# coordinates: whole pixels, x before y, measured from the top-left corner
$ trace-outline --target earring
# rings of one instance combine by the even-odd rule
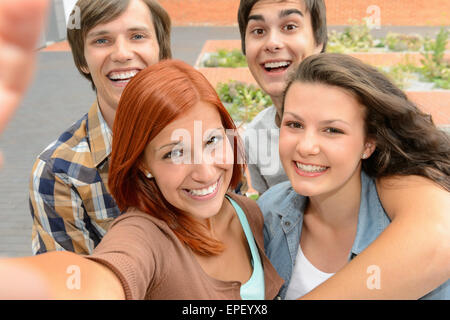
[[[367,157],[368,156],[364,153],[362,156],[362,159],[366,159]]]
[[[145,170],[145,172],[144,172],[146,177],[149,179],[153,178],[153,175],[149,172]]]

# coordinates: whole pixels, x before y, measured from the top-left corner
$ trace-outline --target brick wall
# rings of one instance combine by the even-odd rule
[[[372,16],[376,18],[378,9],[380,14],[379,16],[381,24],[387,26],[393,25],[400,26],[431,26],[450,25],[450,0],[429,0],[425,1],[421,0],[326,0],[328,19],[329,25],[347,25],[350,19],[355,19],[360,20],[364,17]],[[158,0],[161,4],[170,14],[175,26],[190,25],[237,25],[237,11],[239,4],[239,0]],[[367,13],[367,9],[372,6],[376,6],[374,11]]]

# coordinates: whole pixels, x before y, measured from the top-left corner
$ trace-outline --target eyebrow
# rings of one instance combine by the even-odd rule
[[[219,128],[211,129],[210,128],[210,132],[206,139],[202,142],[204,142],[208,141],[208,139],[219,131],[220,132],[225,128],[221,127],[217,127]],[[181,139],[180,141],[176,141],[168,144],[166,144],[156,149],[156,151],[159,151],[164,148],[174,146],[179,145],[182,143]]]
[[[173,142],[162,146],[156,149],[156,151],[159,151],[164,148],[178,145],[182,142],[180,141],[176,141],[178,142]]]
[[[279,18],[284,18],[292,14],[297,14],[301,16],[302,17],[304,17],[304,15],[300,10],[296,9],[283,9],[285,10],[281,10],[279,14]],[[252,15],[248,17],[248,21],[253,20],[259,21],[263,21],[264,22],[265,20],[263,16],[264,15]]]
[[[215,134],[220,133],[225,130],[223,127],[219,127],[214,129],[209,129],[209,135],[206,137],[208,137],[207,139],[211,138],[211,136],[213,136]]]
[[[347,122],[341,119],[327,119],[329,120],[325,120],[318,122],[321,124],[330,124],[336,122],[340,122],[345,124],[349,126],[351,125]],[[297,120],[304,121],[304,119],[294,113],[290,112],[285,112],[285,114],[288,114],[297,119]]]
[[[111,33],[110,31],[106,30],[100,30],[95,32],[89,33],[87,34],[86,38],[93,38],[99,36],[103,36]],[[141,27],[140,27],[136,26],[138,27],[134,27],[127,29],[127,32],[133,32],[140,31],[149,32],[149,30],[148,28],[143,26]]]
[[[301,16],[302,17],[304,17],[304,15],[300,10],[296,9],[284,9],[286,10],[282,10],[279,14],[279,18],[283,18],[288,16],[292,14],[297,14]]]

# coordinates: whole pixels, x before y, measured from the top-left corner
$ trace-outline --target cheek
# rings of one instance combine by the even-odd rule
[[[362,153],[361,151],[363,146],[361,142],[351,139],[347,139],[344,141],[332,141],[322,146],[324,153],[328,154],[327,155],[329,160],[334,162],[336,164],[341,164],[347,166],[355,166],[359,161],[361,157]]]
[[[182,169],[182,165],[171,164],[171,165],[160,166],[159,168],[150,168],[151,172],[155,172],[157,174],[154,174],[155,180],[158,187],[166,199],[171,203],[170,199],[174,197],[180,185],[182,184],[184,175],[184,170]]]
[[[255,64],[256,62],[257,49],[253,41],[246,41],[246,54],[245,54],[247,61],[248,64]]]
[[[151,65],[157,63],[159,60],[159,54],[160,52],[158,43],[151,43],[143,50],[140,51],[142,58],[143,56],[145,60],[148,65]]]
[[[279,151],[281,160],[284,161],[285,157],[287,161],[290,161],[291,156],[295,151],[297,142],[297,138],[295,135],[288,132],[284,129],[282,128],[280,129],[279,146]]]
[[[105,54],[101,52],[103,51],[97,50],[85,50],[85,59],[88,67],[91,74],[94,73],[99,73],[105,59]]]

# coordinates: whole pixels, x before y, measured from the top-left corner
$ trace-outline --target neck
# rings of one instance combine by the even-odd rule
[[[361,189],[360,168],[343,186],[338,189],[327,194],[309,197],[309,201],[305,213],[314,217],[323,224],[336,231],[348,228],[352,228],[356,226],[358,221],[358,217],[361,199]]]
[[[224,196],[224,200],[220,209],[215,215],[209,218],[204,219],[203,222],[207,229],[211,232],[211,236],[216,237],[221,237],[222,234],[227,231],[229,224],[229,220],[233,218],[234,214],[234,209],[232,205]]]
[[[112,130],[114,122],[115,116],[115,110],[117,109],[112,108],[104,101],[99,97],[97,97],[97,101],[99,106],[99,108],[105,121],[111,130]]]
[[[271,99],[276,109],[277,113],[275,120],[276,125],[279,127],[280,127],[281,123],[281,114],[282,102],[283,98],[281,97],[272,97],[271,95]]]

